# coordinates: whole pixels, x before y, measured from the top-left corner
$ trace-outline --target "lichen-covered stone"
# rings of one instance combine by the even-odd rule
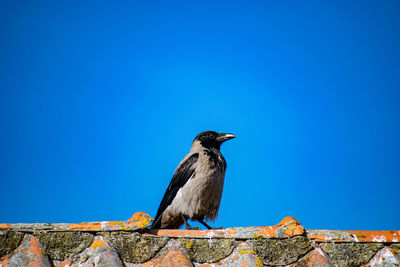
[[[39,232],[35,232],[34,234],[39,240],[43,245],[50,258],[54,260],[63,260],[74,256],[81,252],[91,244],[94,238],[92,234],[84,232],[51,232],[41,231]]]
[[[22,242],[18,248],[14,251],[13,255],[9,258],[4,266],[14,267],[27,266],[47,267],[51,267],[51,264],[47,254],[44,249],[41,243],[32,235],[26,234]]]
[[[287,267],[306,267],[310,266],[315,267],[334,267],[328,256],[321,248],[316,248],[310,252],[302,258],[296,262],[292,264],[291,264]]]
[[[285,217],[280,223],[275,226],[276,230],[275,229],[276,237],[281,238],[291,237],[294,236],[299,235],[303,235],[304,231],[305,231],[304,227],[300,224],[298,220],[294,218],[289,216],[290,217]]]
[[[189,256],[186,251],[178,241],[171,239],[167,245],[163,247],[159,253],[152,259],[142,265],[142,267],[159,266],[172,266],[189,267],[193,266]]]
[[[395,255],[400,258],[400,244],[392,244],[389,248],[391,252]]]
[[[154,219],[148,214],[143,212],[135,212],[137,213],[133,214],[131,218],[127,220],[129,226],[136,226],[141,229],[147,228],[151,223]]]
[[[237,246],[229,256],[215,263],[210,264],[206,263],[194,263],[194,266],[199,267],[221,267],[225,266],[234,267],[251,266],[258,267],[262,267],[263,265],[262,261],[258,255],[252,250],[250,248],[244,241]]]
[[[166,244],[169,238],[165,237],[157,237],[140,235],[139,233],[121,232],[104,232],[99,233],[106,238],[118,252],[122,259],[127,262],[136,263],[142,263],[147,261],[154,257]]]
[[[20,244],[23,239],[24,235],[25,234],[21,232],[7,231],[0,231],[0,258],[4,256],[12,253]]]
[[[226,257],[230,255],[238,243],[234,240],[228,239],[206,239],[184,238],[179,239],[181,243],[186,249],[192,261],[203,263],[201,262],[215,262]]]
[[[379,250],[371,260],[366,266],[375,267],[385,267],[400,266],[400,259],[391,251],[389,247],[384,247],[383,249]]]
[[[254,251],[260,256],[262,260],[265,265],[287,265],[292,263],[296,261],[300,258],[308,253],[313,248],[309,240],[304,236],[295,236],[295,237],[283,239],[258,239],[250,240],[247,242]]]
[[[353,243],[355,242],[347,243],[348,242],[336,243],[327,242],[325,243],[320,243],[319,246],[329,255],[331,260],[336,266],[340,267],[355,266],[359,266],[368,262],[378,250],[382,248],[384,244],[378,243]]]
[[[110,267],[108,266],[117,267],[122,267],[124,266],[118,255],[117,251],[107,242],[103,236],[96,236],[92,244],[82,252],[75,256],[62,262],[57,261],[53,261],[55,267],[67,266],[94,267],[92,266],[101,267]]]

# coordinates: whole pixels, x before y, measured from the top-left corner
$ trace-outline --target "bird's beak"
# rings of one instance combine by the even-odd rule
[[[222,142],[224,142],[228,140],[232,139],[236,137],[234,134],[228,133],[220,133],[217,139],[217,141]]]

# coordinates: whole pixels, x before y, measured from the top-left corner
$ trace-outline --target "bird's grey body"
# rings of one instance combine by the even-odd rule
[[[176,169],[173,177],[161,203],[155,219],[151,228],[178,228],[184,223],[188,229],[187,219],[196,220],[209,227],[203,220],[203,219],[214,221],[217,217],[223,190],[226,166],[226,162],[219,148],[223,141],[236,137],[231,134],[220,134],[210,131],[199,134],[193,142],[189,154],[185,156]],[[214,137],[218,142],[213,139]]]

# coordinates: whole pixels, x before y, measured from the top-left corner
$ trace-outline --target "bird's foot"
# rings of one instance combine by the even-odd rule
[[[197,227],[193,227],[188,224],[187,219],[186,217],[182,215],[182,218],[184,222],[185,226],[187,230],[198,230],[201,228]]]
[[[217,227],[219,228],[209,226],[208,224],[204,222],[203,218],[201,218],[197,220],[202,224],[209,230],[216,230],[223,229],[223,227]]]

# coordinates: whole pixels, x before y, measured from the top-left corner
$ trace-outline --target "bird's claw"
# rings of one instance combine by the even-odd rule
[[[213,227],[210,229],[215,230],[219,230],[223,229],[223,226],[219,227]]]
[[[198,230],[201,228],[199,227],[186,226],[186,229],[189,230]]]

